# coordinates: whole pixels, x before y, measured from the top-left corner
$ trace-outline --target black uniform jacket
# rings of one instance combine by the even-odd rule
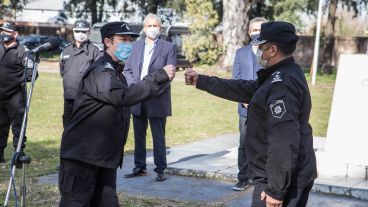
[[[148,76],[143,80],[128,86],[125,78],[122,74],[123,66],[113,61],[106,52],[103,57],[99,58],[84,74],[74,103],[71,122],[63,132],[61,144],[61,158],[77,160],[94,165],[107,168],[116,168],[122,163],[123,149],[126,142],[129,126],[129,120],[130,116],[129,107],[145,99],[158,94],[159,85],[166,83],[169,79],[165,71],[162,69],[153,74]]]
[[[248,118],[246,140],[246,152],[249,159],[250,174],[255,182],[260,182],[267,183],[266,193],[272,197],[279,200],[284,200],[290,185],[295,185],[302,188],[311,183],[316,177],[316,160],[313,148],[313,142],[312,129],[309,123],[309,119],[311,108],[311,99],[309,89],[304,74],[292,57],[290,57],[268,68],[258,71],[258,80],[254,81],[238,80],[228,80],[212,77],[200,75],[197,84],[197,88],[204,90],[210,93],[223,98],[243,103],[249,103]]]
[[[66,47],[61,54],[60,61],[60,73],[63,79],[64,97],[66,99],[74,99],[76,95],[78,87],[83,75],[88,68],[92,64],[103,54],[100,48],[89,41],[85,41],[79,48],[75,44],[71,44]]]
[[[0,101],[7,99],[20,89],[22,85],[24,85],[26,81],[25,76],[25,67],[27,67],[27,77],[31,76],[32,71],[34,62],[33,64],[32,55],[28,59],[29,50],[24,46],[18,42],[13,46],[5,49],[4,43],[0,43]]]

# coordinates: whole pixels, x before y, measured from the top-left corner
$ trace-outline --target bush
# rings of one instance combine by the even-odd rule
[[[187,18],[190,23],[190,35],[183,37],[183,50],[186,57],[190,62],[197,62],[201,64],[214,64],[217,60],[221,51],[220,47],[217,43],[212,33],[211,33],[214,29],[218,22],[218,16],[214,8],[211,0],[186,0],[186,6],[187,10],[185,13],[186,20]]]

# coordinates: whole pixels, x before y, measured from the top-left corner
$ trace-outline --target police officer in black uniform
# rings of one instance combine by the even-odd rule
[[[63,124],[64,128],[69,122],[71,117],[72,109],[77,90],[83,74],[91,64],[95,62],[102,54],[102,49],[97,46],[89,41],[90,31],[90,25],[87,21],[83,20],[77,20],[73,27],[73,34],[75,42],[66,46],[66,47],[61,54],[60,61],[60,73],[63,79],[64,97],[64,105]]]
[[[5,163],[4,154],[4,150],[7,145],[7,138],[8,140],[10,126],[12,126],[13,140],[13,145],[15,149],[17,148],[26,102],[26,94],[25,85],[27,80],[31,80],[33,66],[33,62],[32,58],[29,54],[30,51],[23,45],[19,43],[17,39],[18,35],[17,26],[14,22],[5,21],[0,28],[1,32],[0,51],[0,163]],[[24,143],[26,138],[24,137],[21,150],[25,147]]]
[[[89,206],[114,207],[119,206],[116,194],[116,177],[117,167],[122,165],[123,152],[129,130],[130,112],[129,106],[133,105],[149,97],[157,96],[160,84],[165,84],[175,76],[175,67],[171,65],[167,66],[153,74],[147,76],[141,81],[129,86],[123,74],[124,64],[130,54],[132,37],[139,36],[130,30],[129,24],[122,22],[111,22],[103,26],[100,30],[104,47],[104,55],[89,67],[83,76],[75,98],[71,120],[64,130],[61,143],[59,179],[59,187],[61,195],[60,206],[66,207],[75,206]]]
[[[258,77],[257,81],[235,80],[227,80],[198,74],[193,70],[186,71],[186,82],[217,96],[230,100],[249,104],[246,146],[246,152],[249,159],[250,173],[255,185],[252,200],[252,207],[276,206],[301,207],[306,206],[310,190],[317,175],[316,168],[316,161],[313,146],[312,128],[309,123],[309,119],[311,108],[311,99],[309,89],[303,71],[295,62],[292,56],[298,39],[293,25],[286,22],[269,22],[262,24],[260,36],[252,43],[259,46],[257,54],[264,68],[257,73]]]

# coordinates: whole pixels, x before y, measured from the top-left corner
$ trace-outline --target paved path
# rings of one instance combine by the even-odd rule
[[[124,174],[129,173],[133,167],[133,159],[132,155],[126,156],[124,159],[123,169],[118,170],[118,179],[117,181],[118,191],[123,192],[129,195],[134,195],[183,201],[194,201],[206,204],[223,203],[227,206],[249,206],[251,201],[252,191],[252,187],[242,192],[238,192],[232,191],[232,186],[236,177],[237,170],[236,165],[236,155],[238,140],[237,135],[226,135],[170,148],[167,152],[167,158],[169,166],[168,172],[170,173],[167,180],[163,182],[158,182],[154,181],[155,177],[152,153],[149,153],[147,158],[148,168],[148,175],[143,177],[128,179],[124,178]],[[368,207],[368,201],[340,196],[329,195],[317,193],[311,193],[310,198],[308,203],[308,207]],[[39,182],[51,184],[57,184],[57,174],[39,177]],[[323,147],[323,141],[318,140],[316,148]]]

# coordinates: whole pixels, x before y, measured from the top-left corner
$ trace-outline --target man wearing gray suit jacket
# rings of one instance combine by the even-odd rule
[[[249,179],[248,166],[248,160],[246,156],[245,149],[245,143],[247,120],[247,103],[238,103],[239,125],[239,130],[240,134],[238,152],[238,182],[233,186],[233,190],[237,191],[241,191],[245,189],[248,184]],[[233,73],[232,75],[233,79],[253,80],[257,78],[256,72],[260,69],[255,52],[257,48],[249,44],[237,50],[233,66]],[[249,21],[249,26],[248,35],[252,38],[256,35],[260,33],[261,25],[262,23],[266,22],[266,19],[257,17]]]
[[[131,107],[131,112],[133,116],[134,138],[135,143],[134,160],[135,167],[131,173],[124,176],[128,178],[147,175],[146,164],[146,133],[149,121],[151,129],[153,141],[153,148],[154,162],[156,166],[154,170],[157,174],[156,181],[161,181],[165,180],[164,171],[167,167],[166,155],[165,136],[166,117],[171,115],[171,93],[170,82],[159,87],[159,96],[151,98]],[[148,14],[144,20],[144,31],[147,37],[134,43],[133,44],[131,54],[126,63],[124,73],[129,84],[140,81],[147,75],[153,73],[167,65],[176,65],[176,52],[174,44],[159,38],[162,27],[161,18],[153,14]]]

